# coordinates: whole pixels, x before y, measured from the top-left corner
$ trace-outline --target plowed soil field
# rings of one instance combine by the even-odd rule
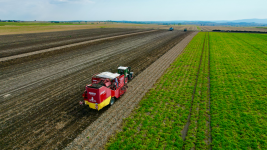
[[[53,47],[65,45],[84,41],[96,39],[104,37],[108,37],[118,35],[143,31],[145,30],[131,29],[110,29],[106,28],[108,29],[92,29],[88,30],[88,29],[81,30],[67,31],[56,32],[38,33],[27,34],[5,35],[0,35],[0,58],[15,55],[29,52],[36,51]]]
[[[0,83],[3,88],[0,89],[0,123],[1,127],[0,134],[0,141],[1,149],[62,149],[69,143],[104,112],[110,108],[106,107],[99,111],[93,110],[79,106],[78,102],[82,99],[82,95],[85,85],[91,82],[91,76],[96,73],[107,71],[116,72],[117,65],[131,66],[136,76],[183,39],[191,32],[167,31],[160,30],[154,32],[139,34],[122,38],[115,40],[114,39],[74,48],[64,53],[58,53],[43,57],[35,58],[30,61],[23,62],[3,67],[1,65]],[[0,38],[10,44],[2,44],[3,49],[14,49],[14,52],[24,48],[27,52],[48,48],[44,45],[50,45],[57,40],[37,41],[39,34],[36,34],[36,38],[33,38],[32,44],[27,40],[12,43],[12,38],[4,36]],[[96,33],[96,36],[107,36],[111,34],[123,34],[131,32],[135,32],[138,30],[123,30],[118,32],[116,31],[109,31],[104,35]],[[94,37],[84,35],[81,39],[89,39]],[[63,38],[60,42],[64,43],[67,40]],[[72,42],[78,42],[75,37]],[[30,48],[32,45],[39,48]],[[13,56],[18,53],[12,53]]]

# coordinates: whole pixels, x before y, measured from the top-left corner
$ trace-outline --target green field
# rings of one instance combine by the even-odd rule
[[[200,32],[201,30],[201,29],[198,25],[197,28]]]
[[[122,130],[112,137],[106,146],[107,149],[208,149],[212,146],[213,149],[267,149],[267,67],[267,36],[263,34],[229,33],[216,33],[200,32],[195,36],[182,53],[168,69],[151,90],[147,93],[138,106],[128,118],[123,123]],[[189,125],[188,130],[185,125]],[[182,135],[186,135],[184,139]],[[208,142],[212,139],[212,143]]]
[[[231,149],[267,149],[267,106],[267,52],[267,44],[265,35],[255,34],[232,34],[212,33],[210,38],[211,46],[210,44],[211,54],[211,82],[212,130],[213,144],[215,148],[223,148],[227,147]]]

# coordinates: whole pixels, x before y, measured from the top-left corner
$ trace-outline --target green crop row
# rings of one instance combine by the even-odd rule
[[[214,149],[267,149],[267,87],[267,55],[260,51],[266,50],[266,45],[264,49],[264,41],[259,38],[257,34],[221,33],[210,33],[211,65],[211,110],[212,140],[213,138],[212,144]]]
[[[254,34],[232,33],[200,32],[193,38],[184,51],[167,70],[154,87],[146,95],[141,101],[139,105],[127,119],[123,122],[122,132],[119,132],[111,138],[107,145],[107,149],[209,149],[212,145],[212,149],[267,149],[267,74],[266,35],[262,34]],[[182,138],[182,133],[187,123],[189,115],[189,127],[185,139]],[[211,145],[209,141],[212,140]]]
[[[155,86],[155,88],[151,89],[142,100],[136,110],[125,121],[122,128],[123,132],[120,132],[109,141],[108,145],[108,149],[172,149],[182,149],[184,143],[180,133],[187,122],[187,118],[189,114],[189,110],[191,106],[192,93],[195,84],[198,67],[200,62],[201,52],[203,45],[203,39],[206,34],[199,34],[193,38],[193,39],[184,51],[168,69]]]
[[[209,89],[208,79],[209,77],[209,63],[208,65],[209,57],[209,38],[208,33],[199,33],[201,34],[205,34],[204,43],[202,50],[202,54],[201,61],[199,68],[199,72],[197,77],[196,78],[196,89],[194,94],[194,98],[192,102],[192,106],[190,122],[189,128],[184,145],[184,149],[188,149],[189,150],[193,148],[196,149],[208,149],[209,147],[209,138],[210,134],[209,125]]]
[[[261,55],[262,53],[262,52],[266,54],[267,54],[267,34],[244,34],[246,33],[240,34],[235,34],[231,33],[233,34],[229,34],[239,40],[238,44],[239,43],[242,44],[246,47],[252,50],[253,51],[257,52],[256,53]]]

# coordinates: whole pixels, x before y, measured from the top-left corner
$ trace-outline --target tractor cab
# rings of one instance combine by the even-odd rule
[[[123,75],[129,79],[127,80],[131,80],[133,77],[133,72],[129,72],[131,71],[131,67],[125,67],[121,66],[119,67],[118,68],[118,74]]]

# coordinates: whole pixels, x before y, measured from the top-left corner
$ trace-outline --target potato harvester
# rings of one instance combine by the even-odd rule
[[[133,72],[129,72],[131,71],[131,67],[126,67],[120,66],[117,73],[105,72],[100,73],[93,76],[92,79],[92,83],[86,86],[85,90],[83,94],[84,101],[80,101],[79,104],[82,105],[87,105],[90,107],[88,108],[99,110],[108,105],[113,105],[115,101],[115,99],[117,99],[123,95],[128,87],[127,82],[133,78]]]

